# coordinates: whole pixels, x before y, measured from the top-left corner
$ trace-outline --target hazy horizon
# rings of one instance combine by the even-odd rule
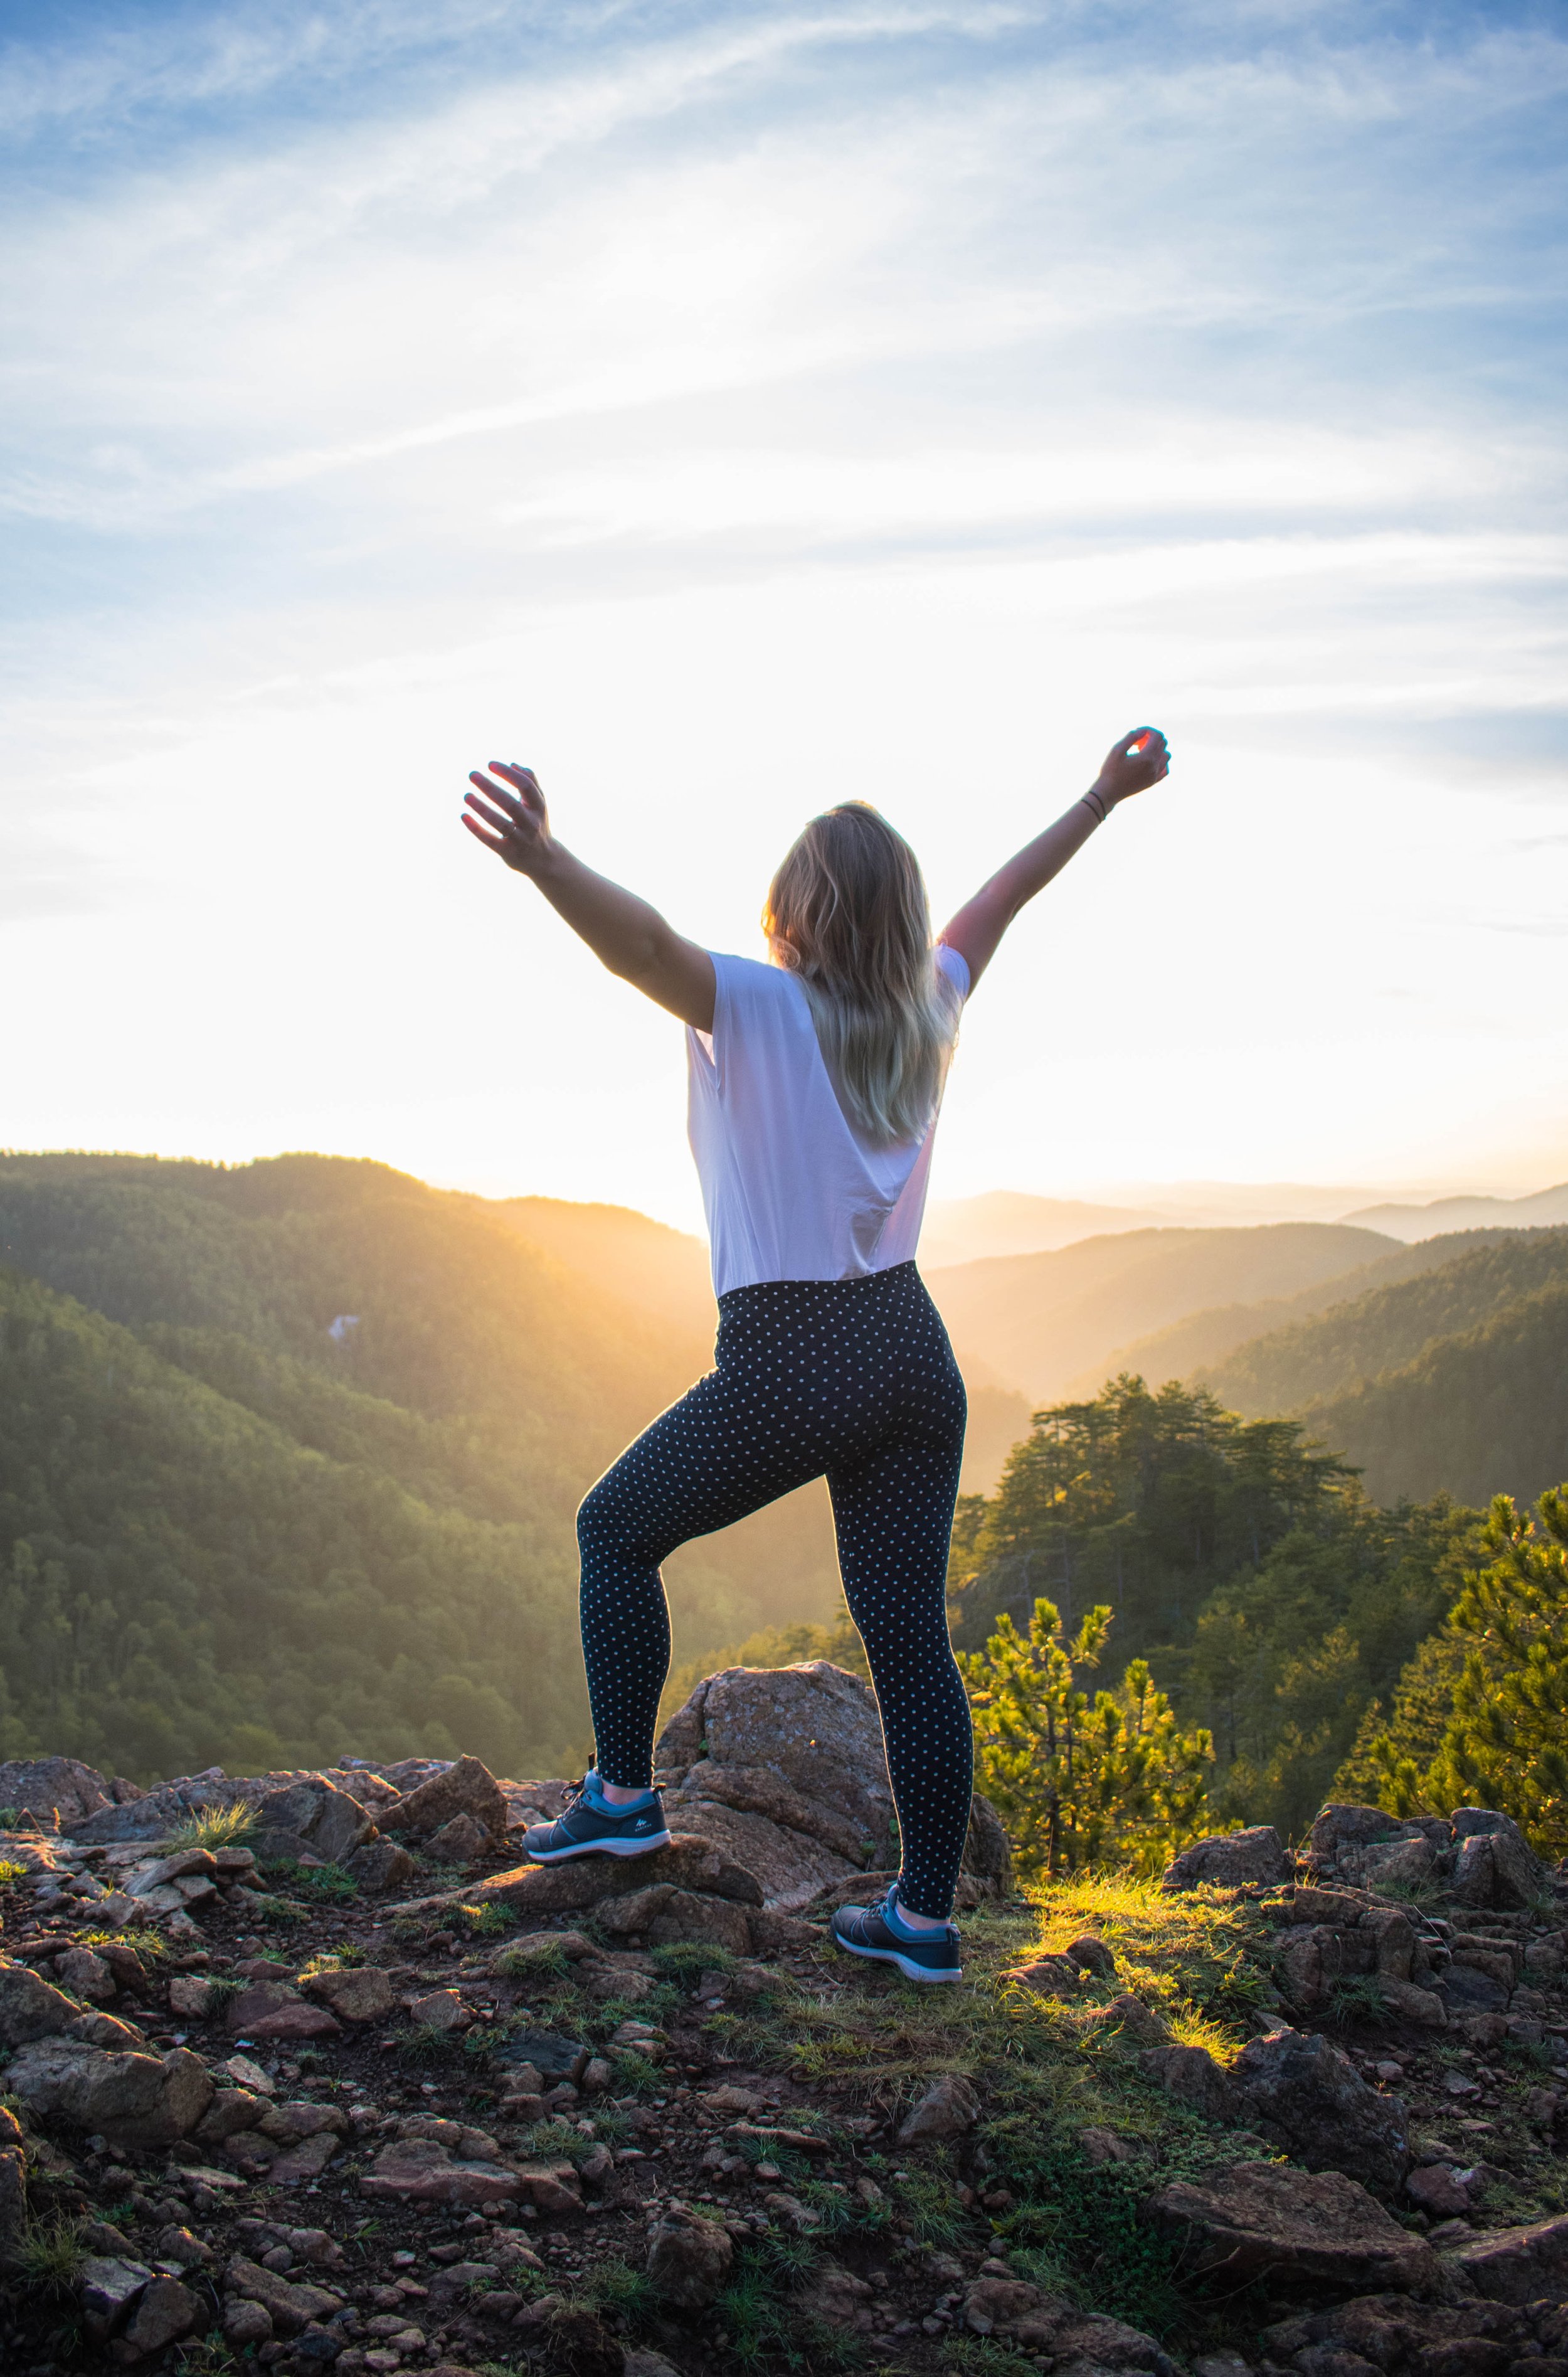
[[[922,854],[938,920],[1087,782],[1113,735],[1151,719],[1171,735],[1171,782],[1119,815],[1012,936],[967,1017],[932,1176],[942,1200],[988,1190],[1134,1200],[1154,1182],[1351,1185],[1353,1199],[1519,1192],[1568,1177],[1568,710],[1563,703],[1562,317],[1541,300],[1561,269],[1568,37],[1538,6],[830,6],[671,0],[648,7],[279,0],[266,9],[68,0],[0,52],[7,624],[0,831],[0,997],[9,1016],[0,1136],[19,1145],[369,1154],[451,1187],[615,1200],[694,1227],[680,1029],[614,982],[457,824],[466,769],[496,756],[538,765],[564,839],[712,946],[761,953],[755,916],[771,866],[809,810],[848,794],[876,797]]]

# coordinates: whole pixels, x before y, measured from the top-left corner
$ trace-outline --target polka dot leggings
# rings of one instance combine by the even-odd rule
[[[681,1543],[725,1526],[823,1473],[828,1478],[845,1596],[866,1649],[879,1704],[903,1848],[902,1899],[916,1912],[941,1918],[950,1914],[971,1800],[972,1738],[966,1694],[948,1642],[944,1578],[967,1415],[964,1388],[943,1324],[912,1261],[866,1278],[832,1282],[778,1282],[742,1287],[722,1296],[714,1368],[646,1430],[595,1486],[578,1511],[582,1635],[600,1775],[628,1788],[648,1786],[658,1706],[670,1660],[670,1627],[659,1565]]]

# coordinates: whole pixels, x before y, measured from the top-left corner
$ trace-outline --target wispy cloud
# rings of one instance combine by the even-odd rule
[[[90,879],[22,835],[41,787],[115,776],[122,802],[62,833],[102,848],[91,969],[114,965],[113,925],[225,853],[225,977],[262,964],[303,847],[334,885],[334,933],[299,936],[302,1000],[326,996],[313,967],[383,963],[351,839],[292,786],[373,747],[408,795],[468,702],[601,737],[599,779],[636,854],[652,765],[669,800],[698,782],[720,821],[692,864],[717,908],[755,909],[729,789],[775,653],[811,748],[885,752],[944,702],[986,743],[987,786],[1016,786],[1037,675],[1057,721],[1158,697],[1202,746],[1204,781],[1285,780],[1298,763],[1390,819],[1441,781],[1450,830],[1502,850],[1507,803],[1568,795],[1560,707],[1568,564],[1560,321],[1543,300],[1562,269],[1568,38],[1536,8],[1206,0],[815,6],[704,0],[451,0],[114,7],[91,0],[27,26],[1,58],[1,503],[8,533],[13,817],[0,816],[13,914],[33,917]],[[1412,1046],[1455,1030],[1428,926],[1442,904],[1396,830],[1370,855],[1357,807],[1353,884],[1380,866],[1377,927],[1342,962],[1384,948]],[[1271,930],[1236,957],[1289,992],[1322,929],[1283,913],[1308,895],[1292,849]],[[678,770],[625,725],[692,687]],[[239,784],[276,874],[259,896],[261,858],[216,806],[213,782]],[[1491,876],[1473,887],[1478,919],[1513,910]],[[853,706],[877,687],[877,731],[859,744]],[[1299,1168],[1285,1100],[1275,1161]]]

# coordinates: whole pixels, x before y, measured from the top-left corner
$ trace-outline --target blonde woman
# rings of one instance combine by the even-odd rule
[[[960,1977],[958,1935],[950,1919],[971,1795],[971,1722],[946,1632],[944,1583],[966,1421],[965,1392],[944,1330],[914,1265],[938,1108],[961,1009],[1016,915],[1122,803],[1166,776],[1165,737],[1146,727],[1115,745],[1092,788],[960,908],[932,948],[924,885],[912,850],[871,806],[851,802],[812,819],[777,872],[762,916],[771,962],[713,953],[683,938],[651,906],[593,872],[555,840],[533,770],[499,761],[471,775],[463,822],[484,846],[531,881],[604,965],[687,1024],[690,1136],[704,1194],[720,1319],[713,1369],[642,1434],[590,1491],[578,1513],[582,1637],[595,1733],[595,1762],[563,1818],[524,1835],[535,1859],[647,1855],[669,1841],[650,1761],[671,1640],[659,1563],[683,1542],[725,1526],[815,1476],[827,1476],[846,1598],[865,1645],[879,1703],[903,1850],[900,1878],[878,1905],[840,1908],[832,1925],[837,1944],[925,1983]]]

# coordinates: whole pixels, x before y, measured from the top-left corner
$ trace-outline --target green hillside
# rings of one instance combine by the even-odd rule
[[[1338,1398],[1304,1404],[1300,1415],[1312,1436],[1335,1446],[1363,1471],[1368,1490],[1383,1502],[1429,1495],[1440,1488],[1478,1503],[1501,1490],[1527,1504],[1568,1476],[1568,1275],[1502,1308],[1475,1329],[1434,1341],[1408,1365],[1386,1371]]]
[[[1283,1224],[1242,1228],[1142,1229],[1090,1238],[1059,1251],[996,1258],[931,1272],[929,1282],[967,1375],[986,1383],[1020,1389],[1039,1404],[1054,1399],[1092,1371],[1096,1383],[1107,1375],[1113,1349],[1215,1306],[1285,1296],[1332,1280],[1395,1249],[1373,1232],[1329,1224]]]
[[[1511,1238],[1514,1233],[1495,1228],[1431,1238],[1384,1252],[1370,1261],[1287,1296],[1207,1308],[1113,1350],[1071,1385],[1071,1394],[1093,1394],[1104,1378],[1129,1372],[1160,1382],[1170,1378],[1215,1377],[1227,1357],[1241,1348],[1365,1296],[1373,1288],[1398,1284],[1451,1262],[1457,1254]]]
[[[19,1617],[0,1630],[0,1754],[54,1748],[140,1775],[194,1765],[478,1748],[514,1768],[560,1763],[588,1733],[576,1648],[574,1510],[587,1486],[630,1437],[708,1364],[712,1305],[695,1296],[691,1327],[635,1308],[600,1284],[589,1222],[572,1267],[519,1236],[517,1218],[372,1165],[303,1156],[233,1169],[132,1158],[0,1157],[0,1262],[8,1266],[6,1348],[0,1355],[0,1566],[26,1581]],[[666,1570],[681,1656],[770,1624],[827,1615],[837,1589],[825,1497],[818,1487],[678,1554]],[[588,1207],[612,1252],[644,1218]],[[347,1666],[331,1651],[345,1628],[356,1644]]]
[[[1441,1339],[1471,1331],[1538,1289],[1568,1280],[1568,1229],[1468,1234],[1427,1241],[1377,1265],[1378,1279],[1323,1314],[1261,1335],[1206,1371],[1206,1381],[1224,1404],[1250,1416],[1291,1412],[1346,1394],[1386,1371],[1409,1364]]]

